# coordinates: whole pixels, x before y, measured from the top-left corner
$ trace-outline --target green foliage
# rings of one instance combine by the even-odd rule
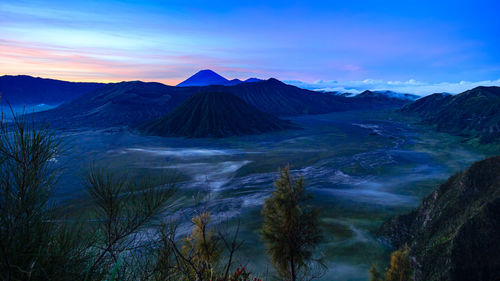
[[[208,210],[197,213],[192,220],[192,232],[181,239],[176,234],[176,223],[170,222],[158,225],[160,214],[168,213],[170,200],[175,193],[175,183],[168,177],[162,178],[146,176],[137,177],[130,173],[118,173],[102,168],[91,168],[85,182],[88,204],[79,216],[65,214],[63,208],[50,202],[50,196],[57,183],[56,163],[61,151],[61,143],[47,127],[40,127],[17,116],[13,123],[0,122],[0,280],[12,281],[23,280],[82,280],[86,281],[115,280],[176,280],[261,281],[244,267],[235,268],[237,254],[243,243],[238,238],[240,224],[232,224],[228,221],[213,223]],[[302,178],[292,181],[287,168],[282,171],[280,180],[276,181],[276,190],[264,208],[265,222],[263,232],[280,274],[284,279],[295,280],[319,276],[323,269],[319,259],[314,258],[314,249],[321,239],[318,223],[319,211],[306,204],[311,197],[305,191]],[[279,246],[285,255],[277,253]]]
[[[290,177],[289,166],[280,171],[280,178],[274,182],[275,189],[271,197],[267,199],[262,210],[263,220],[262,233],[263,237],[267,244],[267,250],[272,263],[280,277],[284,280],[296,280],[319,277],[323,272],[323,266],[320,259],[314,259],[314,251],[316,247],[322,240],[322,236],[319,227],[319,210],[307,204],[311,197],[306,191],[303,178],[294,179]]]
[[[412,275],[413,271],[411,267],[409,256],[409,247],[405,244],[403,248],[399,250],[392,253],[391,258],[390,267],[385,273],[385,281],[412,281],[413,279]]]
[[[422,204],[414,211],[408,214],[402,215],[383,225],[379,233],[390,238],[392,243],[397,247],[402,247],[405,243],[412,244],[412,256],[419,265],[419,274],[422,280],[432,281],[439,280],[497,280],[492,277],[500,274],[498,253],[500,246],[497,242],[499,235],[500,223],[497,204],[500,200],[500,157],[496,156],[476,162],[464,171],[452,176],[427,197],[423,199]]]
[[[181,251],[183,257],[178,265],[180,271],[185,272],[184,280],[211,280],[218,275],[218,266],[221,250],[220,240],[216,236],[214,230],[209,228],[210,216],[210,212],[203,212],[192,219],[193,226],[191,234],[184,239]]]
[[[92,248],[95,252],[96,257],[91,266],[88,275],[92,278],[104,275],[112,270],[115,272],[116,278],[122,280],[126,277],[137,276],[139,268],[144,266],[142,256],[148,254],[149,242],[151,238],[145,230],[146,227],[154,227],[153,221],[159,214],[164,212],[168,206],[167,202],[172,196],[175,190],[175,184],[168,179],[156,178],[145,176],[137,179],[126,175],[120,176],[105,169],[91,168],[87,179],[86,188],[94,207],[91,219],[98,222],[90,226],[96,238]],[[118,259],[122,255],[122,260],[117,270]]]
[[[396,251],[391,254],[390,267],[386,269],[383,279],[374,264],[370,270],[370,281],[413,281],[413,270],[410,263],[409,248],[405,243],[404,247]]]
[[[381,274],[378,270],[375,265],[372,265],[369,272],[370,272],[370,281],[383,281],[382,275]]]
[[[136,179],[126,176],[119,176],[104,170],[92,169],[89,174],[87,182],[87,189],[94,211],[85,217],[66,217],[63,206],[57,206],[50,201],[51,194],[56,185],[58,176],[56,164],[61,154],[62,148],[61,142],[48,127],[38,125],[22,116],[14,115],[13,122],[6,122],[2,119],[0,123],[0,280],[103,280],[107,276],[112,280],[144,280],[150,277],[152,273],[140,268],[144,267],[151,271],[151,259],[147,258],[150,241],[146,227],[153,227],[154,218],[165,210],[167,201],[171,198],[174,190],[174,184],[166,180],[146,177]]]
[[[239,222],[235,228],[230,229],[229,225],[222,222],[215,224],[212,221],[209,211],[205,210],[201,210],[191,219],[192,227],[192,233],[181,239],[177,239],[175,224],[171,222],[162,226],[160,233],[160,239],[161,243],[157,245],[157,260],[156,275],[155,280],[162,280],[207,281],[211,280],[222,281],[242,281],[253,280],[250,273],[244,270],[238,269],[232,274],[235,257],[243,242],[238,239],[239,229]]]
[[[13,116],[12,122],[7,122],[3,118],[0,122],[0,280],[78,280],[84,271],[84,262],[88,257],[86,250],[89,240],[81,227],[75,221],[66,221],[49,200],[57,181],[58,172],[53,168],[62,149],[61,141],[45,126],[38,126],[33,122],[12,112]]]

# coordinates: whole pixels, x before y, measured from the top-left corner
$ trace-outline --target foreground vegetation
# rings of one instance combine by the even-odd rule
[[[239,222],[235,225],[211,216],[208,205],[201,201],[191,220],[188,230],[183,233],[173,210],[176,194],[175,177],[132,176],[128,174],[118,174],[98,166],[90,167],[84,184],[92,208],[78,216],[69,216],[63,207],[51,201],[51,195],[57,185],[59,173],[56,164],[65,147],[49,128],[37,126],[22,116],[16,116],[12,122],[0,122],[0,280],[211,280],[311,280],[323,276],[327,269],[322,261],[322,255],[315,249],[322,241],[323,235],[319,226],[319,210],[311,206],[311,195],[307,193],[303,178],[293,178],[288,167],[281,170],[272,195],[265,203],[262,211],[263,223],[261,232],[274,273],[259,274],[253,273],[245,266],[249,259],[238,258],[239,251],[244,243],[239,237]],[[403,270],[398,262],[393,271]]]

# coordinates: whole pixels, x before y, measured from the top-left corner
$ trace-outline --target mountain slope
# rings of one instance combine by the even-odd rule
[[[82,95],[95,90],[105,85],[101,83],[70,82],[50,79],[38,78],[23,75],[15,76],[6,75],[0,77],[0,90],[2,103],[9,103],[12,105],[33,105],[44,104],[55,105],[72,100]]]
[[[367,90],[357,95],[359,97],[367,96],[367,97],[371,96],[372,97],[384,97],[389,99],[404,100],[414,101],[420,98],[421,97],[413,94],[401,93],[390,91],[373,91]]]
[[[156,118],[165,114],[174,108],[189,96],[182,96],[182,91],[176,91],[176,87],[168,86],[159,83],[149,82],[132,81],[107,85],[95,91],[80,97],[75,100],[61,105],[54,109],[34,114],[35,118],[45,121],[56,127],[74,128],[77,127],[107,127],[129,125],[145,121],[152,118]]]
[[[436,94],[422,98],[409,105],[402,108],[401,111],[408,113],[413,113],[417,114],[423,118],[425,123],[435,125],[438,130],[454,134],[456,134],[478,139],[482,144],[500,141],[500,87],[478,87],[454,96]]]
[[[351,98],[361,101],[366,104],[370,108],[376,108],[395,107],[400,107],[409,103],[415,100],[417,96],[406,94],[401,94],[389,91],[382,91],[384,92],[367,90]]]
[[[206,88],[207,91],[226,92],[230,92],[262,111],[279,116],[288,116],[306,114],[319,114],[337,111],[342,111],[361,106],[351,102],[347,98],[333,96],[326,94],[299,88],[294,86],[288,85],[276,79],[272,78],[271,79],[250,83],[243,83],[229,87],[219,86],[210,86]]]
[[[219,85],[225,85],[230,82],[229,80],[225,78],[211,70],[207,69],[206,70],[202,70],[193,75],[184,81],[180,83],[177,85],[178,87],[195,86]],[[233,83],[235,82],[237,81],[233,81]],[[242,81],[237,80],[240,82]]]
[[[263,81],[262,79],[254,78],[249,78],[247,79],[243,82],[250,83],[256,82]]]
[[[158,118],[166,114],[190,96],[200,92],[224,92],[233,94],[259,110],[277,116],[291,116],[305,114],[319,114],[340,111],[367,109],[371,109],[379,107],[399,107],[401,103],[390,100],[383,106],[376,104],[369,98],[351,98],[307,90],[285,84],[275,79],[267,80],[249,83],[244,82],[233,86],[225,86],[217,85],[198,87],[180,87],[168,86],[158,83],[147,83],[138,81],[110,84],[51,110],[34,114],[35,117],[48,122],[53,126],[61,128],[129,126],[144,122],[150,119]]]
[[[400,110],[406,112],[417,113],[423,117],[427,118],[432,116],[438,112],[441,108],[445,100],[451,99],[451,95],[447,95],[439,93],[435,93],[421,98],[412,103],[407,105]]]
[[[138,127],[139,131],[150,135],[167,136],[179,136],[203,138],[206,137],[224,137],[241,135],[256,134],[287,129],[294,127],[289,122],[281,120],[269,114],[265,113],[246,103],[239,98],[229,93],[217,92],[209,92],[207,93],[199,93],[192,96],[171,112],[165,116],[156,120],[144,123]]]
[[[408,214],[397,217],[385,223],[379,233],[396,247],[401,247],[405,242],[409,245],[416,270],[416,281],[448,281],[475,280],[490,281],[497,280],[500,275],[500,215],[500,157],[496,156],[475,163],[466,170],[451,177],[435,191],[422,201],[421,205],[414,211]]]

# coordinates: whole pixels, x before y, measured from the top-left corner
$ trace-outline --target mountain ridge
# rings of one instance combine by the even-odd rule
[[[497,212],[500,208],[500,155],[473,163],[469,168],[452,176],[427,197],[423,199],[419,207],[411,212],[394,218],[384,223],[378,233],[383,240],[398,248],[407,243],[410,248],[413,266],[416,271],[415,281],[462,281],[471,280],[494,281],[500,276],[500,257],[498,253],[500,249],[500,217]]]
[[[54,79],[28,76],[29,75],[5,75],[0,77],[0,84],[1,102],[13,105],[36,105],[40,104],[55,105],[60,104],[75,99],[82,95],[95,90],[107,84],[104,83],[88,82],[72,82]]]
[[[201,92],[191,96],[168,114],[155,120],[143,123],[136,128],[143,133],[151,135],[164,136],[203,138],[211,137],[218,138],[233,136],[248,135],[277,131],[294,128],[290,122],[284,121],[267,113],[261,111],[251,105],[247,104],[243,100],[228,92]]]
[[[205,69],[199,71],[182,82],[177,85],[177,87],[195,86],[218,85],[224,85],[230,82],[229,81],[229,80],[209,69]]]
[[[416,114],[423,119],[423,123],[435,126],[437,130],[478,140],[481,144],[500,143],[500,87],[490,86],[480,86],[456,95],[437,94],[429,95],[403,107],[400,112]]]
[[[195,86],[181,87],[169,86],[154,82],[144,82],[136,81],[111,84],[84,95],[70,102],[65,103],[54,109],[37,113],[34,116],[59,127],[97,126],[95,127],[128,126],[163,116],[192,95],[201,92],[229,92],[261,111],[277,116],[294,116],[306,114],[321,114],[340,111],[380,108],[398,107],[402,104],[391,99],[378,100],[375,107],[372,99],[359,98],[355,99],[302,89],[294,86],[288,85],[276,79],[272,78],[267,80],[249,83],[241,83],[231,86],[214,85],[208,86]]]
[[[250,83],[262,81],[261,79],[253,78],[249,78],[243,81],[239,79],[234,79],[230,80],[209,69],[205,69],[199,71],[185,80],[178,84],[177,83],[177,87],[203,86],[218,85],[230,86],[235,85],[242,83]]]

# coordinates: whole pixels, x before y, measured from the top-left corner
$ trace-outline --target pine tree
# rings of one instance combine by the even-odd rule
[[[187,274],[190,280],[211,280],[212,276],[216,275],[216,269],[221,251],[218,238],[216,236],[214,231],[209,228],[210,216],[210,212],[204,212],[192,218],[193,227],[192,234],[187,237],[182,248],[183,256],[190,260],[184,263],[185,271],[191,273]],[[192,266],[194,263],[195,267]]]
[[[413,273],[410,263],[409,254],[409,247],[405,244],[403,248],[399,250],[392,253],[391,258],[390,268],[386,271],[385,276],[385,281],[413,281],[412,275]]]
[[[316,247],[322,240],[322,236],[319,226],[319,210],[310,206],[308,203],[312,196],[306,192],[303,177],[296,179],[290,178],[289,167],[280,171],[280,178],[275,181],[274,185],[275,189],[271,197],[267,199],[262,210],[263,220],[262,232],[263,237],[267,244],[267,251],[272,263],[280,277],[284,280],[294,281],[304,279],[312,279],[320,276],[324,271],[324,267],[320,259],[315,259],[313,254]]]
[[[377,269],[375,265],[372,265],[372,266],[369,272],[370,272],[370,281],[383,281],[382,275],[380,273]]]
[[[390,267],[386,269],[383,279],[380,273],[374,264],[369,271],[370,275],[370,281],[413,281],[413,271],[411,267],[409,253],[409,248],[405,243],[404,247],[392,253],[391,256]]]

